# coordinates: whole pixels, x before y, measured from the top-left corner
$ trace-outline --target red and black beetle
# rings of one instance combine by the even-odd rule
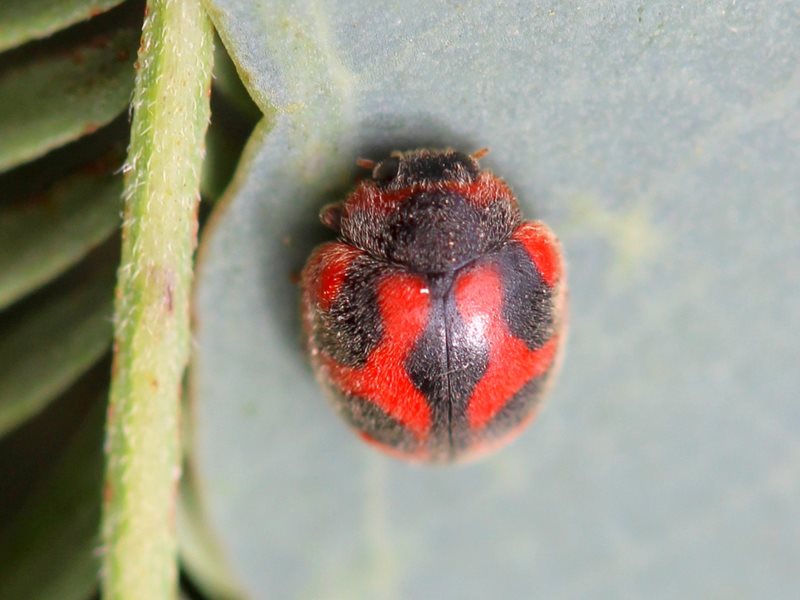
[[[377,164],[364,160],[359,164],[372,168],[372,177],[361,181],[344,202],[324,208],[320,219],[339,234],[339,241],[322,244],[311,255],[302,273],[304,324],[313,365],[320,380],[331,392],[339,413],[364,439],[399,457],[438,462],[462,459],[501,445],[515,436],[533,418],[558,365],[566,328],[566,284],[564,266],[558,240],[544,223],[522,220],[514,194],[503,181],[477,165],[482,152],[471,156],[457,151],[418,150],[394,154]]]

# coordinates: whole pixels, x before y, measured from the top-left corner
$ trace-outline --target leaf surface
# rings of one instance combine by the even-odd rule
[[[0,436],[39,412],[52,400],[67,388],[108,350],[112,336],[112,282],[110,278],[89,281],[40,306],[25,311],[14,323],[5,318],[0,338]]]
[[[0,533],[0,559],[4,567],[0,572],[0,598],[36,598],[42,600],[82,600],[90,596],[98,587],[99,558],[97,554],[103,462],[103,425],[105,403],[99,395],[79,428],[66,443],[58,460],[44,474],[26,500],[25,504]]]
[[[64,52],[32,57],[23,63],[7,67],[0,72],[0,172],[38,157],[53,149],[94,131],[108,123],[123,111],[130,101],[134,77],[134,63],[139,33],[134,30],[121,30],[112,34],[102,34],[75,46]]]
[[[121,3],[123,0],[5,0],[0,6],[0,21],[3,25],[0,29],[0,51],[15,47],[31,40],[42,38],[80,21],[94,17]]]
[[[258,2],[207,0],[212,19],[259,108],[276,112],[274,124],[258,127],[202,242],[196,298],[196,341],[192,380],[197,480],[210,525],[241,586],[254,598],[568,597],[777,595],[800,584],[798,573],[783,557],[800,554],[800,448],[797,443],[800,336],[800,236],[800,144],[800,47],[794,40],[800,17],[790,3],[716,1],[687,6],[625,2],[470,3]],[[311,374],[301,344],[298,289],[292,280],[324,233],[315,216],[324,203],[341,199],[354,180],[356,157],[379,159],[392,150],[427,146],[492,150],[482,163],[506,179],[518,195],[526,216],[545,219],[562,238],[570,267],[571,336],[561,377],[542,416],[513,446],[475,465],[434,469],[400,464],[361,444],[333,414]]]
[[[111,235],[119,225],[121,209],[122,178],[109,173],[102,160],[86,167],[80,172],[62,180],[44,192],[24,201],[0,206],[0,310],[27,293],[58,275],[84,257],[91,249]],[[100,173],[95,172],[99,166]]]

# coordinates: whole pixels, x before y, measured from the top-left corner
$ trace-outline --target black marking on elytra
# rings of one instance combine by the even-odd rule
[[[552,366],[543,374],[528,381],[515,395],[511,397],[486,426],[484,431],[486,436],[493,439],[502,437],[521,424],[536,408],[542,400],[546,385],[553,372]]]
[[[396,448],[409,451],[416,449],[419,443],[414,435],[398,421],[389,415],[376,404],[360,397],[344,393],[339,390],[334,390],[338,400],[336,406],[338,411],[347,422],[356,429],[363,431],[380,443]]]
[[[530,349],[537,349],[544,345],[554,332],[554,301],[553,292],[545,283],[522,244],[511,239],[495,256],[501,270],[503,286],[503,317],[512,334],[526,343]]]
[[[426,327],[406,360],[405,367],[413,383],[425,396],[431,411],[432,422],[430,446],[433,453],[452,456],[456,447],[460,447],[469,429],[466,412],[469,398],[488,365],[488,342],[481,336],[468,330],[457,310],[454,295],[450,289],[453,279],[452,273],[444,276],[429,276],[429,289],[441,291],[431,295],[431,309]]]
[[[489,362],[489,343],[482,331],[467,327],[456,307],[455,294],[450,293],[446,302],[448,367],[447,374],[451,412],[450,419],[450,443],[453,456],[470,445],[470,430],[467,414],[469,400],[476,386],[485,373]]]
[[[455,181],[463,183],[469,183],[477,177],[480,171],[477,161],[465,153],[454,151],[446,151],[440,152],[424,150],[391,156],[377,165],[373,172],[373,177],[380,186],[387,189],[397,189],[417,183],[430,183],[440,181]]]
[[[454,270],[499,246],[506,241],[518,223],[518,215],[512,203],[505,201],[494,202],[485,207],[476,206],[458,192],[429,191],[414,194],[402,203],[396,211],[387,218],[385,223],[374,238],[380,253],[393,262],[403,264],[413,271],[423,273],[440,273]]]
[[[317,310],[315,316],[315,338],[318,348],[343,365],[354,367],[362,367],[366,362],[369,355],[379,343],[383,335],[383,325],[378,304],[378,282],[381,277],[393,275],[391,269],[387,270],[387,265],[363,254],[355,259],[347,268],[346,277],[339,292],[328,311]]]
[[[440,291],[449,288],[449,283],[442,282],[442,278],[433,277],[429,283],[429,290],[433,287],[439,292],[431,297],[427,324],[405,361],[405,368],[413,384],[425,396],[431,412],[431,447],[449,446],[450,411],[447,382],[447,335],[444,305],[445,297]],[[453,278],[448,276],[450,283]]]

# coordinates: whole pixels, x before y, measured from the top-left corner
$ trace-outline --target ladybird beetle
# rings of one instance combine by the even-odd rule
[[[362,160],[358,164],[372,169],[371,177],[361,181],[343,202],[325,207],[319,218],[340,237],[315,249],[302,273],[304,327],[315,373],[332,397],[339,414],[367,441],[394,455],[418,461],[445,462],[475,456],[508,442],[533,418],[557,368],[566,328],[566,286],[564,265],[558,239],[542,221],[522,221],[516,197],[504,181],[478,166],[484,150],[471,155],[452,150],[421,150],[393,153],[380,163]]]

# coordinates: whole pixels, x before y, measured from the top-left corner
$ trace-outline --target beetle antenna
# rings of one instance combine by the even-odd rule
[[[490,151],[489,148],[485,147],[480,149],[479,149],[470,154],[471,157],[476,161],[481,159],[487,155]]]
[[[355,162],[357,166],[365,169],[372,170],[376,166],[376,162],[372,160],[363,158],[357,158]]]

